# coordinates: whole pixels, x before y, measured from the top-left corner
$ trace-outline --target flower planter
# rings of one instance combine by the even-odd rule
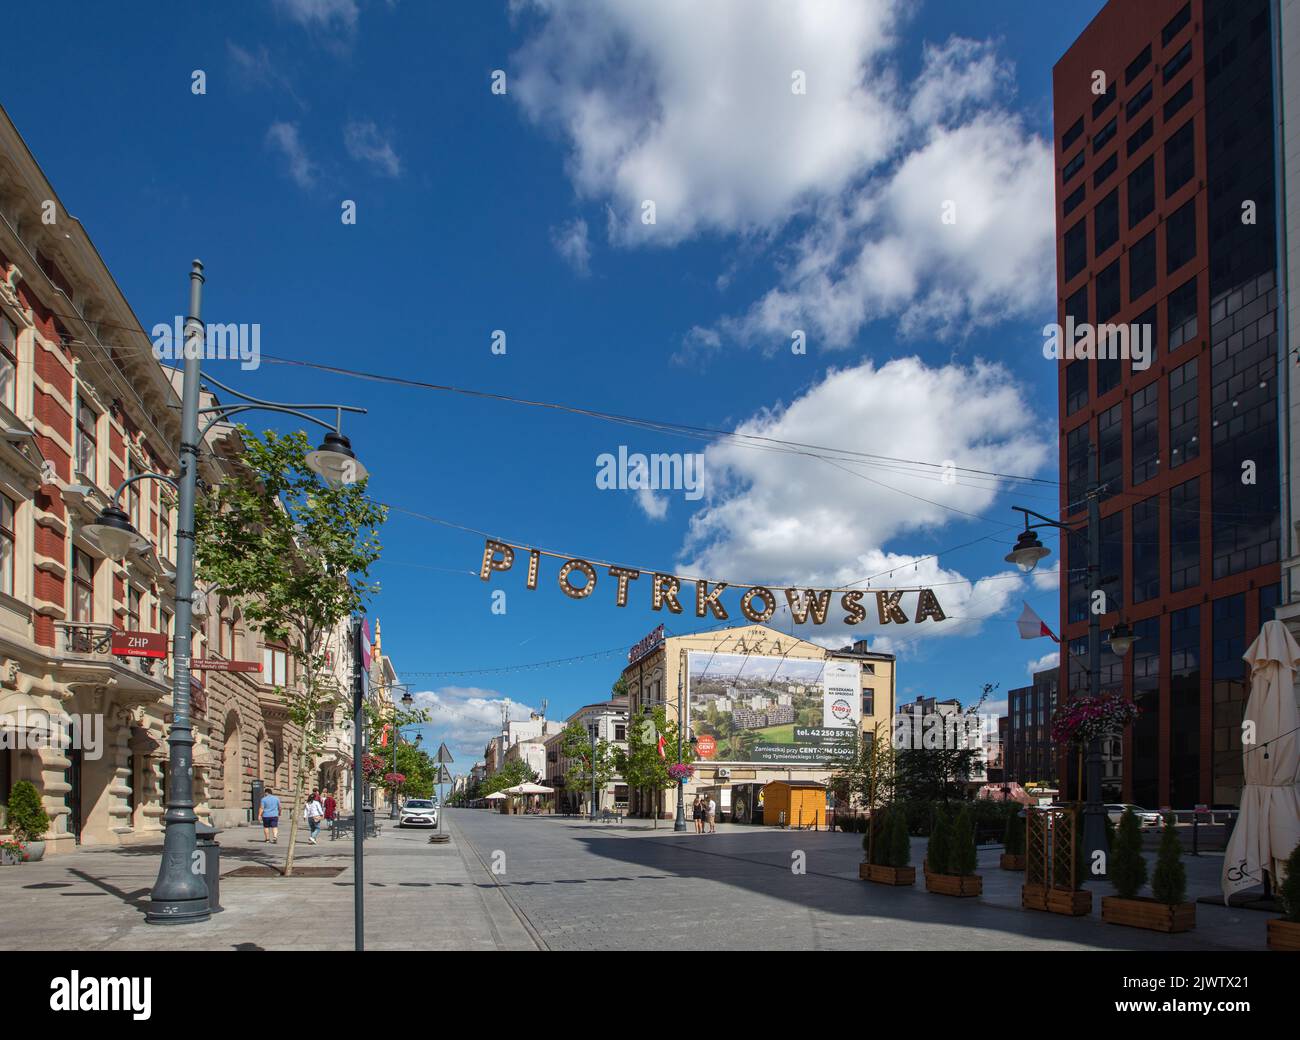
[[[1149,897],[1126,899],[1114,896],[1102,897],[1102,918],[1109,923],[1169,933],[1188,931],[1195,926],[1195,903],[1166,904]]]
[[[961,876],[932,873],[925,873],[925,880],[926,888],[928,892],[958,897],[975,897],[982,894],[982,877],[978,875]]]
[[[25,854],[25,860],[28,862],[37,862],[42,860],[46,849],[46,844],[44,840],[28,842]]]
[[[0,851],[0,866],[19,865],[23,862],[22,853],[12,852],[6,848]]]
[[[1270,919],[1267,923],[1267,945],[1270,950],[1300,952],[1300,923],[1280,919]]]
[[[1092,893],[1087,890],[1074,890],[1049,887],[1036,883],[1022,885],[1022,908],[1054,913],[1069,916],[1084,916],[1091,913],[1092,905]]]
[[[1022,854],[1011,854],[1003,853],[1000,858],[1000,868],[1004,870],[1023,872],[1026,868],[1026,857]]]
[[[910,886],[915,883],[916,869],[910,866],[901,868],[863,863],[859,869],[860,879],[882,884],[897,886]]]

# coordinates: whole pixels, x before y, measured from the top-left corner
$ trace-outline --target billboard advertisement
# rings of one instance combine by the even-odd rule
[[[691,729],[697,738],[696,760],[724,763],[820,766],[851,755],[861,719],[861,690],[860,663],[848,660],[811,660],[751,654],[736,654],[689,651],[687,701]]]

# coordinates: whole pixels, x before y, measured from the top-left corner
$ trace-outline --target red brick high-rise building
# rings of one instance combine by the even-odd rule
[[[1059,381],[1061,516],[1080,527],[1086,520],[1085,495],[1094,477],[1104,486],[1101,515],[1103,630],[1122,620],[1132,625],[1139,640],[1124,659],[1103,648],[1101,686],[1138,699],[1144,714],[1124,735],[1122,777],[1107,782],[1106,798],[1153,806],[1236,805],[1241,782],[1240,722],[1247,688],[1242,652],[1278,604],[1280,522],[1278,281],[1273,82],[1276,25],[1271,0],[1110,0],[1055,66],[1053,74],[1057,195],[1058,322],[1152,327],[1150,366],[1127,359],[1062,358]],[[1087,621],[1095,590],[1088,587],[1085,534],[1062,538],[1063,697],[1087,693]],[[1062,762],[1073,779],[1076,761]]]

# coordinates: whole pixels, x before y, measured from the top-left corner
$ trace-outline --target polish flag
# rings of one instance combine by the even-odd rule
[[[666,758],[665,745],[664,737],[660,734],[657,744],[657,751],[660,758]]]
[[[1046,636],[1059,644],[1060,640],[1050,629],[1046,624],[1028,605],[1022,601],[1024,609],[1017,621],[1020,637],[1024,639],[1032,639]]]

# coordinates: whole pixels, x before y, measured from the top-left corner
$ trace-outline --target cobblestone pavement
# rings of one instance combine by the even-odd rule
[[[1267,913],[1198,904],[1196,930],[1173,937],[1105,924],[1100,917],[1100,897],[1111,892],[1105,882],[1095,886],[1093,916],[1078,919],[1020,909],[1021,874],[998,869],[999,848],[981,850],[979,858],[986,894],[977,900],[927,894],[921,880],[910,890],[859,881],[860,836],[725,825],[715,835],[674,834],[669,820],[652,829],[647,821],[604,824],[563,817],[506,816],[484,810],[450,810],[451,825],[487,864],[499,863],[501,889],[549,949],[814,949],[1149,950],[1264,949]],[[1192,898],[1215,891],[1221,857],[1186,858]],[[923,840],[913,840],[913,863],[921,863]],[[792,870],[801,851],[807,873]]]
[[[1107,925],[1099,917],[1101,884],[1092,918],[1071,919],[1019,909],[1021,875],[997,869],[998,848],[979,853],[985,893],[978,901],[930,895],[922,887],[894,889],[857,880],[861,841],[856,835],[723,825],[715,835],[673,834],[671,822],[602,824],[560,817],[505,816],[482,810],[448,810],[451,843],[430,846],[423,831],[390,829],[365,845],[366,949],[494,950],[573,949],[1118,949],[1141,950],[1263,949],[1267,914],[1198,904],[1196,931],[1174,937]],[[353,947],[352,847],[349,840],[299,846],[298,865],[341,867],[337,878],[232,878],[229,873],[244,864],[282,864],[286,844],[265,846],[259,828],[243,827],[222,833],[222,912],[203,924],[164,928],[144,923],[144,909],[159,865],[159,846],[85,848],[38,863],[0,868],[0,932],[8,949],[270,949],[348,950]],[[1205,855],[1186,859],[1192,896],[1213,893],[1222,859]],[[914,840],[913,861],[919,864],[925,849]],[[806,874],[791,870],[801,852]]]

